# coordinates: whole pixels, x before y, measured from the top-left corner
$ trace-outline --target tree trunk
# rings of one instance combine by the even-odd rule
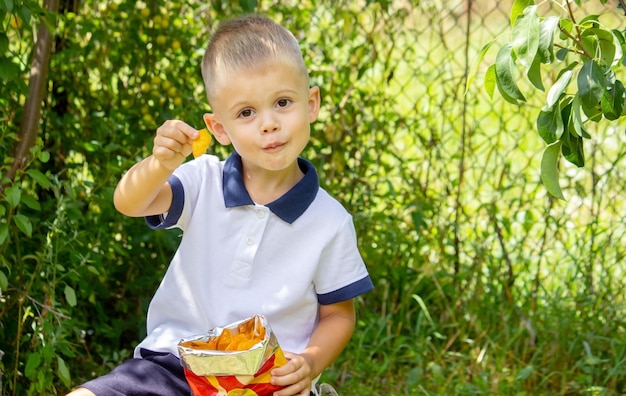
[[[29,94],[27,98],[21,120],[19,135],[20,139],[16,146],[13,157],[14,163],[6,176],[12,181],[19,170],[23,168],[28,160],[30,150],[33,146],[37,136],[40,123],[42,101],[46,92],[48,72],[52,46],[52,35],[43,20],[40,22],[36,42],[34,47],[29,79]],[[51,13],[58,13],[59,0],[44,0],[44,7]]]

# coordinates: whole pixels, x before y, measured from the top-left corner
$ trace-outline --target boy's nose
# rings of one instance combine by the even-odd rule
[[[280,129],[280,125],[278,121],[273,117],[266,117],[262,125],[262,133],[268,133],[277,131]]]

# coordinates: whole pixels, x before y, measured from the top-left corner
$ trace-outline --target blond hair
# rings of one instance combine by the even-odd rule
[[[297,40],[291,32],[266,17],[258,15],[249,15],[222,22],[211,38],[203,58],[201,71],[209,100],[215,96],[217,78],[227,72],[241,72],[262,65],[266,62],[276,60],[290,64],[301,72],[308,86],[308,72]]]

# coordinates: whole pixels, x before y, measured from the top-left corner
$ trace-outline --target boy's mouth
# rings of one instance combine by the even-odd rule
[[[285,143],[279,142],[274,142],[263,146],[263,150],[266,151],[275,151],[281,148],[285,145]]]

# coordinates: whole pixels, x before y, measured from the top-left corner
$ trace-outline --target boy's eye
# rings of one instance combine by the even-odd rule
[[[289,99],[281,99],[277,101],[278,108],[279,107],[285,107],[289,105],[290,101]]]
[[[249,117],[253,115],[253,111],[250,109],[244,109],[239,113],[239,117],[241,118],[245,118]]]

